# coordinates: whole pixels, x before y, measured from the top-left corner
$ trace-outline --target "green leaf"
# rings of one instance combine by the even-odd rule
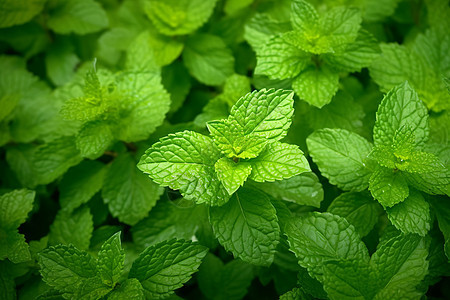
[[[85,161],[70,169],[64,176],[59,185],[59,199],[61,206],[61,208],[70,212],[88,201],[100,190],[103,185],[103,181],[106,170],[105,164],[95,161]]]
[[[310,274],[316,276],[320,276],[323,272],[323,264],[329,261],[333,261],[342,259],[351,260],[369,261],[369,257],[367,249],[365,245],[361,240],[359,235],[352,226],[344,218],[327,213],[319,213],[315,212],[307,215],[301,218],[292,218],[286,225],[285,230],[291,250],[299,260],[300,266],[307,268]]]
[[[193,32],[204,24],[209,18],[212,13],[217,0],[205,0],[207,1],[197,0],[192,1],[188,0],[171,0],[167,1],[159,0],[146,0],[145,12],[158,30],[165,35],[185,35]]]
[[[317,176],[312,172],[305,172],[284,180],[272,182],[267,182],[258,184],[255,186],[275,198],[296,203],[300,205],[306,205],[316,207],[320,207],[320,204],[324,196],[324,192],[321,184]]]
[[[396,131],[405,126],[409,127],[415,134],[415,146],[421,146],[427,141],[429,132],[428,123],[428,113],[427,109],[416,93],[407,82],[406,82],[390,90],[382,100],[377,112],[377,119],[374,128],[374,141],[375,145],[384,145],[388,146],[392,144]]]
[[[440,231],[442,232],[445,240],[445,246],[444,244],[445,253],[447,257],[447,260],[450,260],[449,244],[450,240],[450,207],[448,204],[448,199],[441,197],[429,197],[430,204],[431,204],[436,215]]]
[[[127,98],[122,103],[120,109],[120,118],[113,131],[114,135],[119,139],[126,142],[133,142],[147,139],[150,134],[154,132],[156,128],[162,124],[170,107],[170,96],[161,84],[161,78],[159,74],[148,72],[130,72],[123,74],[117,78],[117,89],[122,93],[122,97]]]
[[[284,20],[280,20],[267,13],[257,13],[245,24],[245,28],[244,37],[245,39],[257,53],[261,47],[272,37],[279,34],[287,31],[292,30],[291,26],[289,22]]]
[[[61,137],[38,147],[31,159],[32,166],[35,172],[36,184],[47,184],[52,182],[63,174],[71,167],[78,164],[82,160],[78,150],[75,146],[75,142],[73,137]]]
[[[257,158],[249,160],[251,167],[251,173],[249,177],[251,179],[258,182],[271,181],[286,179],[304,172],[310,171],[309,163],[298,146],[279,142],[274,142],[267,145]]]
[[[435,172],[440,172],[444,174],[447,173],[447,169],[437,156],[434,155],[434,154],[421,151],[416,151],[411,154],[411,156],[406,159],[400,164],[396,165],[398,169],[411,173],[419,173],[419,174]]]
[[[121,232],[118,232],[106,241],[102,246],[98,254],[97,263],[97,270],[100,277],[103,283],[108,286],[114,287],[119,280],[121,275],[124,264],[125,254],[124,250],[122,249],[120,236]]]
[[[113,290],[108,296],[107,299],[110,300],[120,300],[128,298],[128,299],[145,300],[143,289],[141,284],[138,280],[134,278],[130,278],[123,282],[118,288]]]
[[[218,207],[210,207],[210,220],[215,234],[221,244],[236,257],[240,258],[244,261],[258,265],[267,266],[271,264],[274,258],[275,250],[280,238],[280,227],[279,227],[275,209],[266,195],[256,190],[252,190],[244,188],[235,193],[225,205]]]
[[[243,298],[247,294],[247,290],[250,285],[253,278],[253,271],[251,266],[239,260],[234,260],[225,264],[218,258],[212,254],[208,254],[203,261],[199,269],[198,278],[198,283],[201,291],[208,299],[217,300],[238,300]]]
[[[369,189],[373,197],[377,200],[385,207],[391,207],[403,201],[408,197],[409,193],[409,188],[403,173],[398,171],[379,166],[375,170],[370,178],[369,183]]]
[[[216,161],[221,158],[221,154],[209,137],[190,131],[185,131],[172,134],[162,139],[147,150],[138,164],[139,169],[150,176],[154,181],[162,186],[167,186],[173,189],[180,190],[181,194],[188,200],[192,200],[198,203],[207,203],[211,205],[222,205],[228,201],[229,196],[225,188],[218,179],[214,167]]]
[[[287,292],[280,296],[279,300],[308,300],[313,299],[310,295],[305,292],[302,288],[295,288]]]
[[[10,274],[6,274],[6,272],[2,272],[1,274],[0,272],[0,295],[1,299],[8,300],[13,300],[17,299],[16,290],[16,285],[14,279]],[[3,266],[0,267],[3,268]]]
[[[336,7],[331,9],[322,17],[320,21],[321,28],[324,33],[329,34],[331,41],[333,47],[353,42],[357,37],[360,26],[362,19],[360,10],[356,8],[340,7]]]
[[[86,250],[89,248],[91,238],[93,230],[93,221],[92,216],[88,207],[84,207],[71,213],[67,211],[60,210],[56,216],[50,228],[49,241],[50,245],[63,244],[67,245],[72,244],[79,249]]]
[[[328,212],[345,218],[348,222],[354,226],[356,231],[363,237],[369,233],[377,223],[382,210],[378,203],[367,193],[360,193],[351,192],[347,193],[344,193],[335,198],[327,210]]]
[[[80,61],[79,57],[75,54],[73,45],[68,40],[64,39],[57,39],[53,47],[49,48],[46,54],[45,59],[45,64],[48,76],[52,81],[55,85],[60,86],[65,84],[71,81],[74,77],[76,68]]]
[[[251,164],[245,162],[237,163],[230,159],[225,157],[224,157],[215,162],[215,169],[218,178],[222,183],[229,194],[232,195],[236,191],[242,186],[247,178],[250,174],[252,170]]]
[[[149,247],[142,252],[133,264],[129,274],[129,278],[135,278],[139,280],[143,287],[146,298],[157,299],[162,299],[172,294],[174,290],[180,287],[191,278],[192,273],[196,272],[203,258],[207,253],[207,249],[203,246],[187,241],[172,239]]]
[[[368,32],[364,30],[360,30],[355,41],[344,47],[343,50],[335,53],[328,54],[324,54],[324,60],[335,69],[347,72],[360,72],[362,68],[371,66],[373,60],[379,56],[380,50],[376,39]]]
[[[96,275],[96,263],[94,258],[90,256],[87,252],[79,250],[72,245],[58,245],[54,247],[50,247],[39,254],[38,260],[40,267],[40,272],[45,283],[63,293],[64,298],[74,298],[85,283],[93,279]]]
[[[122,222],[131,225],[133,225],[148,215],[149,212],[159,198],[163,191],[159,186],[152,182],[136,168],[135,162],[132,156],[128,154],[123,154],[116,158],[105,175],[106,180],[103,186],[102,193],[104,201],[108,206],[110,211],[113,216],[118,218]]]
[[[380,290],[373,299],[387,299],[391,298],[406,299],[418,299],[423,295],[415,288],[423,279],[428,272],[428,263],[427,259],[428,253],[428,246],[424,239],[416,235],[400,235],[389,240],[385,243],[381,245],[373,255],[370,262],[371,267],[376,268],[378,274],[377,279],[372,282]]]
[[[299,76],[295,78],[292,84],[292,87],[296,94],[303,100],[314,106],[320,108],[329,103],[338,90],[339,79],[339,75],[325,66],[322,66],[318,68],[314,67],[310,67],[303,71]]]
[[[15,190],[0,196],[0,235],[3,241],[0,246],[0,260],[7,258],[14,263],[19,263],[27,261],[31,259],[31,256],[24,235],[19,233],[17,228],[27,219],[28,213],[32,210],[35,193],[36,192],[23,189],[21,190]]]
[[[406,234],[411,233],[415,233],[421,236],[425,236],[431,228],[431,220],[429,204],[425,200],[422,195],[418,192],[411,190],[408,197],[402,202],[387,209],[387,215],[392,224],[401,231]]]
[[[70,0],[66,1],[59,1],[56,7],[51,10],[48,21],[47,20],[48,27],[57,33],[62,34],[68,34],[72,32],[81,35],[96,32],[104,28],[108,25],[108,19],[106,14],[101,5],[97,2],[93,0]]]
[[[314,28],[318,26],[319,18],[316,10],[311,4],[306,1],[302,0],[294,0],[291,4],[291,21],[292,27],[296,30],[303,31],[307,31]]]
[[[341,129],[321,129],[316,131],[307,138],[307,143],[310,154],[314,161],[318,166],[322,174],[333,184],[346,191],[361,191],[367,188],[371,173],[366,164],[366,159],[371,150],[372,146],[369,142],[357,134]]]
[[[448,169],[444,169],[440,167],[429,172],[420,174],[403,172],[403,175],[406,179],[408,183],[413,186],[417,189],[433,195],[450,195],[450,187],[449,183],[450,179],[450,173]]]
[[[208,34],[193,34],[187,39],[183,53],[183,60],[190,73],[199,81],[207,85],[220,85],[224,83],[227,77],[234,73],[234,58],[231,52],[221,38]],[[204,1],[205,4],[208,1]]]
[[[5,0],[0,3],[0,28],[10,27],[16,25],[22,24],[27,22],[37,15],[41,12],[45,4],[46,0],[35,0],[31,1],[23,0]]]
[[[296,76],[310,64],[310,54],[298,48],[284,40],[283,35],[273,37],[258,50],[257,55],[257,65],[255,69],[255,74],[267,75],[270,79],[283,79],[292,78]]]
[[[257,135],[249,134],[245,135],[244,128],[233,119],[227,119],[223,120],[206,122],[206,125],[212,136],[216,145],[221,151],[225,155],[230,158],[253,158],[258,156],[269,141],[265,138]]]
[[[112,131],[108,123],[101,121],[92,121],[84,124],[76,137],[76,146],[80,152],[80,156],[91,159],[95,159],[99,157],[110,147],[114,140],[114,136]]]
[[[230,115],[230,119],[234,120],[244,129],[244,135],[250,135],[250,134],[278,141],[286,135],[292,121],[292,116],[294,111],[293,106],[293,92],[290,91],[270,89],[263,89],[258,91],[254,91],[240,98],[231,109]]]

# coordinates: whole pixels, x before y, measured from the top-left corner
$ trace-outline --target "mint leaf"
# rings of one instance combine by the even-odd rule
[[[97,263],[97,270],[100,277],[103,283],[108,286],[114,287],[119,280],[122,272],[125,257],[125,253],[121,246],[120,231],[108,239],[102,246],[98,254]]]
[[[379,204],[367,193],[360,193],[351,192],[347,193],[344,193],[335,198],[328,208],[327,211],[331,213],[345,218],[348,222],[354,226],[356,231],[363,237],[367,235],[374,227],[377,223],[382,210]]]
[[[272,15],[268,13],[256,13],[251,19],[246,22],[245,27],[244,38],[251,46],[257,53],[260,48],[264,46],[267,41],[272,37],[281,33],[291,30],[291,26],[289,20],[281,20]]]
[[[215,146],[211,138],[191,131],[185,131],[169,135],[162,139],[147,150],[138,164],[139,169],[150,176],[154,181],[162,186],[168,186],[173,189],[179,189],[183,196],[189,200],[193,200],[198,203],[207,203],[211,205],[221,205],[227,202],[229,198],[228,192],[218,179],[214,167],[216,161],[221,157],[221,153]]]
[[[83,207],[71,213],[71,212],[60,210],[56,216],[55,219],[50,228],[49,241],[50,245],[63,244],[67,245],[71,244],[79,249],[86,250],[89,248],[91,238],[93,230],[93,221],[92,216],[88,207]]]
[[[293,80],[292,87],[296,94],[303,100],[314,106],[320,108],[329,103],[338,90],[339,78],[338,74],[329,69],[326,65],[319,67],[309,67]]]
[[[238,257],[247,262],[259,265],[266,266],[271,264],[274,258],[275,250],[280,238],[280,228],[277,221],[276,211],[270,202],[269,198],[261,192],[244,188],[235,193],[225,205],[218,207],[210,206],[210,220],[215,234],[221,244],[236,257]]]
[[[418,174],[403,172],[404,176],[409,184],[413,186],[417,189],[433,195],[450,195],[450,187],[449,183],[450,177],[450,172],[441,168],[434,170],[430,172]]]
[[[102,195],[105,203],[107,204],[112,215],[127,224],[133,225],[145,217],[151,209],[156,203],[163,191],[160,187],[147,179],[145,175],[140,172],[136,167],[135,162],[132,156],[128,154],[123,154],[116,158],[105,175],[106,179],[102,189]]]
[[[362,20],[360,10],[355,8],[340,7],[336,7],[331,9],[321,18],[320,23],[322,29],[325,33],[329,34],[331,41],[333,47],[352,42],[356,39],[358,32],[360,28],[360,24]]]
[[[234,58],[231,52],[221,38],[208,34],[196,34],[190,36],[186,42],[182,56],[186,66],[192,75],[201,82],[208,85],[220,85],[225,82],[226,78],[234,73]]]
[[[110,300],[119,300],[127,298],[132,299],[140,300],[144,300],[145,298],[143,291],[142,285],[141,284],[138,280],[134,278],[129,278],[131,279],[128,279],[122,283],[120,285],[117,289],[115,289],[108,295],[107,299]]]
[[[372,146],[369,142],[357,134],[341,129],[321,129],[316,131],[307,138],[307,143],[310,154],[314,161],[318,166],[323,176],[329,179],[330,183],[337,185],[340,189],[351,191],[361,191],[367,188],[371,172],[368,168],[366,163],[366,159],[371,150]]]
[[[287,42],[282,35],[273,37],[258,50],[257,55],[257,65],[255,69],[255,74],[262,74],[267,76],[272,79],[283,79],[292,78],[296,76],[310,64],[310,54]]]
[[[314,28],[318,26],[319,17],[316,10],[311,4],[306,1],[302,0],[293,0],[291,4],[291,13],[290,15],[291,19],[291,23],[294,29],[301,31],[307,31]]]
[[[239,260],[234,260],[225,264],[218,258],[212,254],[208,254],[203,261],[199,269],[198,278],[199,286],[203,294],[209,299],[219,300],[231,299],[241,299],[245,296],[253,278],[253,270],[249,265]]]
[[[344,218],[327,213],[311,213],[302,218],[293,218],[286,225],[285,230],[288,240],[291,249],[299,260],[299,264],[303,267],[307,268],[311,275],[320,276],[323,272],[322,265],[328,261],[333,261],[343,259],[352,260],[369,261],[369,255],[366,247],[354,229]]]
[[[406,234],[411,233],[415,233],[421,236],[425,236],[431,228],[431,220],[429,204],[425,200],[422,195],[418,192],[411,190],[408,197],[402,202],[392,207],[387,209],[387,215],[392,224],[401,231]]]
[[[19,1],[13,0],[5,0],[0,5],[0,28],[11,27],[11,26],[26,23],[41,12],[45,4],[46,0],[39,0],[31,2],[20,0]]]
[[[76,146],[79,151],[81,156],[87,158],[91,159],[95,159],[101,156],[108,148],[112,144],[114,140],[114,136],[111,128],[108,123],[101,121],[92,121],[84,124],[76,137]]]
[[[63,34],[67,34],[72,32],[81,35],[98,31],[104,28],[108,25],[108,19],[105,12],[99,3],[93,0],[70,0],[62,2],[58,2],[56,7],[52,7],[51,13],[49,14],[48,27],[57,33]]]
[[[419,98],[416,92],[406,82],[401,85],[394,88],[386,94],[377,111],[377,120],[374,127],[374,141],[375,145],[391,145],[397,130],[407,125],[414,133],[415,137],[415,145],[422,146],[428,138],[429,131],[428,124],[428,112],[425,106]]]
[[[384,207],[391,207],[398,203],[404,201],[409,194],[409,190],[407,182],[402,172],[390,169],[384,167],[378,166],[375,170],[370,178],[369,183],[369,189],[373,197],[379,201]]]
[[[260,183],[255,186],[275,198],[296,203],[300,205],[306,205],[316,207],[320,207],[320,204],[324,196],[324,192],[321,184],[317,176],[312,172],[305,172],[290,178],[280,181]]]
[[[28,213],[32,210],[35,193],[36,192],[23,189],[24,190],[15,190],[0,196],[0,234],[5,241],[1,243],[0,250],[0,260],[7,258],[14,263],[19,263],[30,260],[31,256],[24,235],[18,233],[18,227],[27,220]]]
[[[158,30],[165,35],[185,35],[193,32],[207,21],[213,10],[217,0],[209,0],[205,1],[195,0],[194,1],[184,0],[179,1],[175,0],[164,1],[158,0],[150,0],[146,2],[145,11],[150,19]]]
[[[299,288],[295,288],[288,292],[287,292],[280,296],[280,300],[308,300],[313,299],[309,294],[305,293],[303,289]]]
[[[102,188],[104,176],[106,172],[106,166],[100,162],[94,161],[85,161],[70,169],[64,176],[59,185],[59,189],[60,195],[59,199],[62,209],[66,210],[70,212],[87,202]]]
[[[270,181],[286,179],[304,172],[310,171],[309,164],[302,151],[296,145],[292,145],[279,142],[275,142],[267,145],[257,158],[249,160],[251,167],[251,173],[249,177],[251,179],[258,182]]]
[[[229,118],[236,121],[243,129],[246,136],[250,134],[275,140],[279,140],[285,136],[292,121],[291,119],[294,111],[293,106],[293,94],[291,91],[268,89],[270,90],[263,89],[258,91],[254,91],[240,98],[231,109]]]
[[[215,166],[215,170],[218,178],[222,183],[229,194],[232,195],[239,187],[243,185],[245,181],[252,171],[252,167],[251,164],[245,162],[237,163],[230,159],[225,157],[223,157],[216,162]]]
[[[134,262],[129,273],[129,278],[135,278],[139,280],[144,290],[145,298],[162,299],[172,294],[174,290],[180,287],[191,278],[192,273],[196,272],[203,258],[207,252],[207,248],[197,244],[187,241],[173,239],[149,247],[142,252]]]
[[[72,245],[57,245],[59,246],[50,247],[39,254],[39,258],[40,272],[44,281],[50,286],[55,288],[59,291],[63,293],[64,298],[74,298],[81,291],[81,287],[96,276],[96,264],[95,259],[91,257],[88,253],[77,249]]]

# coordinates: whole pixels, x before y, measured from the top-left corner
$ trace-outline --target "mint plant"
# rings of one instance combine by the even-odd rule
[[[331,9],[324,14],[320,16],[314,7],[306,1],[300,0],[294,0],[292,4],[290,19],[293,30],[274,36],[263,46],[257,50],[258,63],[255,70],[257,74],[267,75],[270,79],[293,79],[292,88],[300,98],[319,108],[329,103],[337,91],[339,83],[339,72],[354,72],[370,65],[372,61],[378,54],[378,45],[371,34],[360,28],[361,19],[361,12],[355,8],[336,7]]]
[[[0,13],[0,300],[57,299],[229,299],[450,299],[448,280],[450,273],[450,153],[448,145],[450,122],[449,0],[332,1],[327,0],[1,0]]]

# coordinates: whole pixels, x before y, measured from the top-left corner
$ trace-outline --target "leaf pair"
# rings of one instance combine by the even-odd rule
[[[247,177],[257,182],[272,181],[288,178],[309,170],[309,165],[302,153],[297,146],[289,145],[278,141],[287,134],[293,112],[293,94],[287,90],[258,90],[241,97],[232,108],[228,119],[210,122],[207,125],[213,138],[189,131],[172,134],[162,139],[147,150],[138,165],[139,169],[148,174],[154,181],[163,186],[168,186],[173,189],[179,189],[184,197],[197,203],[206,203],[210,205],[224,205],[230,197],[245,181]]]
[[[360,29],[361,17],[360,11],[355,8],[334,7],[320,17],[314,7],[304,0],[294,0],[291,7],[291,23],[293,30],[274,36],[263,46],[257,50],[257,66],[254,72],[266,75],[273,79],[282,79],[293,78],[292,87],[300,98],[319,108],[329,103],[338,89],[339,77],[339,72],[353,72],[361,70],[361,68],[369,66],[378,53],[378,47],[375,40],[370,33]]]
[[[96,259],[86,252],[78,249],[72,245],[58,245],[47,249],[40,253],[39,258],[40,271],[45,282],[56,290],[66,299],[99,299],[105,297],[109,299],[121,299],[125,298],[142,299],[150,298],[155,299],[163,298],[172,294],[174,290],[182,286],[197,269],[207,252],[206,248],[188,241],[172,239],[147,248],[139,256],[134,262],[127,279],[123,278],[123,272],[125,253],[121,246],[120,231],[106,241],[102,246]]]

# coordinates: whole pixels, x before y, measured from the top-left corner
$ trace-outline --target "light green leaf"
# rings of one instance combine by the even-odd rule
[[[243,127],[233,119],[227,119],[223,120],[206,122],[208,123],[206,125],[212,136],[216,145],[221,151],[225,155],[230,158],[253,158],[258,156],[267,144],[269,141],[263,137],[251,134],[245,135]]]
[[[76,146],[79,150],[81,156],[87,158],[91,159],[95,159],[99,157],[110,147],[114,140],[114,136],[110,126],[108,123],[101,121],[92,121],[84,124],[76,137]]]
[[[103,181],[106,170],[105,165],[97,161],[85,161],[69,170],[64,176],[59,185],[59,199],[62,209],[70,212],[88,201],[100,190],[103,185]]]
[[[284,180],[272,182],[267,182],[258,184],[255,186],[275,198],[296,203],[300,205],[306,205],[316,207],[320,207],[320,204],[324,196],[324,192],[321,184],[317,176],[312,172],[305,172]]]
[[[360,193],[351,192],[347,193],[344,193],[335,198],[327,210],[329,212],[335,215],[338,215],[345,218],[348,222],[354,226],[356,231],[363,237],[367,235],[373,228],[377,224],[379,216],[382,210],[379,204],[367,193]]]
[[[143,289],[141,284],[138,280],[134,278],[130,278],[123,282],[118,288],[113,290],[108,296],[107,299],[110,300],[119,300],[126,299],[145,300]]]
[[[339,75],[325,66],[321,66],[320,68],[310,67],[303,71],[299,76],[295,78],[292,84],[292,87],[297,95],[303,100],[314,106],[320,108],[329,103],[338,90],[339,79]]]
[[[376,145],[372,150],[369,155],[370,159],[372,159],[376,161],[379,165],[390,169],[395,169],[396,167],[396,161],[400,162],[400,159],[397,159],[392,148],[392,147],[381,145]]]
[[[11,27],[11,26],[26,23],[41,12],[45,4],[46,0],[35,0],[31,1],[27,0],[6,0],[0,2],[0,28]]]
[[[56,216],[55,219],[50,228],[49,239],[49,244],[53,245],[60,244],[68,245],[72,244],[79,249],[84,250],[88,250],[93,230],[93,221],[92,216],[88,207],[84,207],[71,213],[67,211],[60,210]]]
[[[212,13],[217,0],[167,0],[146,0],[145,12],[158,30],[165,35],[185,35],[193,32],[204,24],[209,18]]]
[[[202,83],[209,85],[220,85],[224,83],[227,77],[234,73],[234,58],[231,52],[221,38],[208,34],[193,34],[186,40],[185,49],[182,54],[184,63],[192,75]]]
[[[44,281],[50,286],[55,288],[62,293],[65,298],[74,298],[82,286],[88,281],[92,280],[96,275],[96,264],[95,259],[90,256],[87,252],[79,250],[72,245],[58,245],[54,247],[50,247],[39,254],[39,258],[40,272]]]
[[[307,138],[307,143],[310,154],[314,161],[318,166],[323,176],[329,179],[330,183],[337,185],[341,189],[349,191],[361,191],[367,189],[371,171],[366,164],[366,159],[371,150],[372,146],[369,142],[357,134],[341,129],[321,129],[316,131]]]
[[[292,45],[285,40],[282,35],[273,37],[258,50],[257,55],[257,65],[255,69],[255,74],[267,75],[270,79],[283,79],[292,78],[296,76],[310,64],[310,54]]]
[[[360,26],[362,19],[360,10],[356,8],[342,7],[334,7],[327,12],[320,21],[321,28],[324,33],[329,34],[329,38],[333,47],[353,42],[357,37]]]
[[[116,158],[110,167],[105,177],[107,179],[103,185],[102,194],[104,201],[108,206],[110,211],[113,216],[118,218],[121,222],[131,225],[133,225],[148,215],[148,213],[156,203],[163,191],[159,186],[152,182],[136,168],[135,162],[132,156],[128,154],[123,154]]]
[[[369,189],[373,197],[381,203],[385,207],[391,207],[398,203],[402,202],[408,197],[409,193],[409,189],[406,180],[403,176],[402,172],[395,170],[389,169],[384,167],[378,166],[373,173],[370,178],[369,183]]]
[[[97,264],[97,270],[99,275],[101,279],[104,284],[113,288],[119,280],[123,269],[124,264],[125,254],[124,250],[122,249],[120,236],[121,232],[115,234],[104,243],[98,253]]]
[[[251,179],[258,182],[271,181],[286,179],[304,172],[310,171],[309,163],[298,146],[279,142],[274,142],[267,145],[257,158],[249,160],[251,167],[251,173],[249,177]]]
[[[314,212],[300,218],[292,218],[286,225],[285,230],[291,250],[299,260],[299,263],[302,267],[307,268],[310,274],[316,276],[323,274],[323,264],[327,262],[344,259],[349,260],[358,260],[364,262],[369,262],[369,255],[366,246],[361,240],[359,235],[352,226],[344,218],[327,213],[320,213]]]
[[[307,31],[314,28],[318,26],[319,18],[316,10],[311,4],[306,1],[302,0],[293,0],[291,4],[291,24],[295,30],[303,31]]]
[[[123,74],[117,78],[117,89],[123,93],[121,96],[127,99],[122,101],[119,113],[120,117],[116,125],[113,130],[114,135],[119,139],[126,142],[132,142],[147,139],[149,135],[155,131],[156,127],[162,124],[170,107],[170,97],[161,84],[161,79],[159,74],[151,72],[131,72]]]
[[[105,285],[102,281],[99,276],[95,276],[95,277],[88,279],[90,280],[85,280],[78,290],[76,294],[73,298],[78,299],[95,300],[100,299],[111,291],[112,287]]]
[[[143,172],[149,175],[154,181],[162,186],[167,186],[173,189],[180,190],[181,194],[188,200],[192,200],[198,203],[207,203],[211,205],[222,205],[228,201],[229,196],[225,188],[218,179],[214,167],[215,163],[222,156],[220,152],[214,144],[211,138],[191,131],[186,131],[168,135],[146,151],[138,164],[138,168]]]
[[[411,190],[408,197],[402,202],[387,209],[387,215],[389,219],[394,226],[405,234],[414,233],[424,236],[427,234],[431,227],[431,220],[429,204],[425,200],[422,195],[418,192]]]
[[[250,134],[278,141],[286,135],[292,121],[292,116],[294,111],[293,106],[293,92],[284,90],[267,89],[263,89],[258,91],[254,91],[240,98],[231,109],[230,115],[230,119],[234,119],[244,130],[244,135],[250,135]]]
[[[403,172],[403,175],[406,179],[408,183],[413,186],[417,189],[433,195],[450,195],[450,173],[448,169],[444,170],[441,168],[434,170],[430,172],[420,174]]]
[[[415,288],[423,279],[428,272],[428,263],[427,259],[428,253],[428,246],[424,239],[416,235],[400,235],[393,238],[381,245],[371,258],[370,265],[377,270],[378,276],[372,283],[377,287],[379,291],[373,299],[379,300],[384,299],[418,299],[423,295]]]
[[[208,254],[203,261],[199,269],[198,278],[198,283],[201,291],[208,299],[217,300],[238,300],[243,298],[247,294],[247,290],[250,285],[254,275],[251,266],[239,260],[234,260],[225,264],[218,258],[212,254]]]
[[[165,241],[145,249],[134,262],[129,274],[129,278],[135,278],[139,280],[142,285],[146,298],[157,299],[162,299],[172,294],[174,290],[180,287],[191,278],[192,273],[196,272],[203,258],[207,253],[207,249],[203,246],[187,241],[172,239],[174,240]]]
[[[416,151],[411,154],[411,156],[406,159],[399,164],[395,165],[401,170],[411,173],[419,173],[419,174],[435,172],[440,172],[443,174],[447,173],[447,169],[437,156],[431,153],[420,151]]]
[[[291,30],[291,27],[289,22],[283,20],[279,20],[273,17],[269,14],[263,13],[257,13],[245,24],[245,28],[244,37],[245,39],[257,53],[261,47],[272,37],[281,33]]]
[[[251,164],[244,162],[237,163],[230,159],[225,157],[224,157],[215,162],[215,169],[218,178],[222,183],[229,194],[232,195],[236,191],[242,186],[252,170]]]
[[[329,54],[324,54],[324,60],[335,69],[347,72],[358,72],[365,67],[369,67],[374,59],[379,56],[380,50],[376,39],[368,32],[364,30],[360,30],[355,41],[343,47],[341,51]]]
[[[309,56],[312,65],[313,59],[319,58],[311,55],[318,55],[326,53],[330,53],[334,52],[331,44],[333,40],[328,36],[321,33],[319,29],[313,28],[309,32],[299,31],[290,31],[283,34],[282,35],[283,40],[288,43],[292,46],[296,48],[300,49],[306,52]]]
[[[48,27],[57,33],[62,34],[68,34],[72,32],[81,35],[96,32],[108,26],[108,19],[106,14],[101,5],[97,2],[93,0],[68,0],[58,2],[57,6],[51,10],[47,23]]]
[[[375,145],[391,145],[393,141],[396,131],[405,126],[410,128],[416,137],[415,144],[418,146],[422,146],[428,138],[429,131],[428,124],[428,113],[427,109],[416,93],[407,82],[406,82],[390,90],[382,100],[377,112],[377,119],[374,128],[374,139]]]
[[[210,207],[210,220],[215,234],[221,244],[236,257],[253,264],[267,266],[271,264],[274,258],[275,250],[280,238],[280,227],[279,227],[275,209],[266,195],[256,190],[252,190],[244,188],[235,193],[225,205],[218,207]]]

